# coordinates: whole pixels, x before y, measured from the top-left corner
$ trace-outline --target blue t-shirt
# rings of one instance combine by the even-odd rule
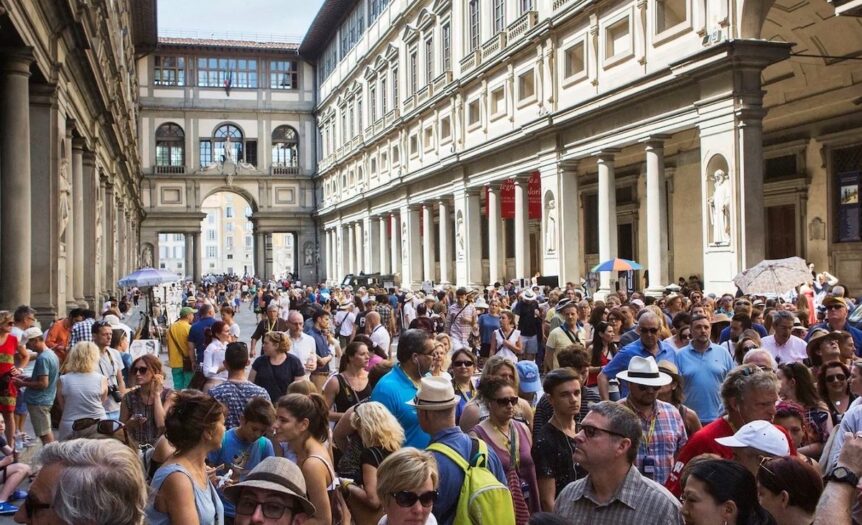
[[[56,396],[56,385],[60,367],[59,360],[55,353],[49,349],[45,349],[38,355],[33,368],[32,379],[36,379],[42,376],[48,376],[48,386],[44,389],[37,389],[30,387],[25,389],[23,401],[27,404],[43,406],[52,406]]]
[[[215,467],[224,464],[224,468],[218,471],[218,475],[225,475],[228,469],[233,469],[235,475],[239,470],[241,482],[263,459],[275,455],[271,441],[264,436],[253,442],[246,442],[241,440],[237,434],[237,428],[225,432],[221,448],[209,453],[207,457],[208,462]],[[219,489],[219,495],[224,505],[224,512],[226,516],[235,516],[235,506],[225,499],[223,492]]]
[[[677,364],[680,375],[684,381],[685,405],[696,412],[700,420],[704,425],[718,418],[723,410],[722,400],[720,394],[721,386],[728,372],[736,366],[733,359],[725,347],[711,343],[709,347],[704,353],[697,352],[690,344],[681,349],[677,355]]]
[[[214,317],[206,317],[208,318],[203,318],[196,322],[191,326],[190,332],[187,340],[195,344],[197,361],[198,363],[202,363],[204,351],[207,345],[206,344],[205,330],[217,321]]]
[[[490,344],[494,332],[500,328],[500,316],[493,316],[489,313],[486,313],[479,316],[478,321],[482,344]]]
[[[643,358],[653,356],[657,363],[665,359],[677,365],[677,354],[675,349],[668,343],[664,341],[658,341],[659,351],[655,356],[645,350],[640,338],[632,343],[622,348],[613,358],[609,363],[602,368],[602,371],[608,379],[615,379],[617,374],[628,369],[629,363],[633,357],[638,356]],[[628,394],[628,388],[625,382],[620,382],[620,396],[625,398]]]
[[[381,403],[394,415],[405,431],[405,441],[402,446],[423,449],[429,444],[430,436],[420,428],[415,408],[407,403],[415,398],[418,389],[402,369],[400,364],[398,364],[380,380],[372,392],[370,399]]]

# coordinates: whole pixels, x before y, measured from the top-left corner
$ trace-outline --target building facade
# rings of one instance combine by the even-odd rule
[[[199,281],[204,274],[229,272],[271,278],[282,271],[276,269],[289,266],[302,280],[317,282],[317,228],[313,214],[316,204],[313,176],[315,165],[314,79],[312,66],[298,57],[296,44],[177,38],[160,38],[154,50],[137,62],[141,114],[139,128],[142,174],[141,190],[145,215],[141,231],[142,250],[161,254],[159,239],[174,243],[182,235],[184,251],[182,268],[185,275]],[[303,257],[294,248],[289,265],[284,259],[283,236],[291,234]],[[178,262],[174,259],[162,261],[174,271]],[[170,255],[176,256],[176,245],[170,244]]]
[[[855,198],[862,166],[862,86],[855,57],[862,53],[862,26],[857,16],[836,16],[834,5],[824,0],[616,0],[326,0],[299,49],[301,55],[317,64],[318,184],[322,193],[319,209],[326,276],[333,281],[356,271],[396,273],[404,285],[416,287],[423,281],[478,285],[539,274],[577,283],[596,262],[618,256],[638,260],[648,269],[637,276],[636,288],[657,292],[679,276],[700,275],[710,291],[733,291],[733,276],[763,259],[798,255],[838,276],[852,289],[862,286],[860,208]],[[613,288],[612,275],[601,274],[600,292]]]
[[[2,0],[0,4],[0,183],[0,308],[11,309],[25,303],[35,308],[44,325],[74,307],[86,305],[97,309],[106,295],[112,293],[119,278],[137,268],[140,255],[136,247],[143,210],[137,182],[140,170],[137,138],[138,96],[136,55],[155,43],[155,0],[140,1],[74,0],[21,2]]]

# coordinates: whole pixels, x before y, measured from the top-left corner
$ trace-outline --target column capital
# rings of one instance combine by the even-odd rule
[[[576,172],[578,168],[580,160],[574,159],[570,159],[568,160],[562,160],[558,162],[558,169],[563,172]]]
[[[521,173],[510,178],[515,185],[519,185],[528,184],[532,174],[526,173]]]
[[[596,157],[598,161],[603,162],[613,161],[616,154],[618,154],[621,150],[621,148],[602,148],[604,149],[597,150],[591,153],[591,156]]]
[[[503,184],[503,181],[492,181],[484,184],[484,187],[488,189],[488,191],[496,192],[500,191],[501,188]]]
[[[665,141],[671,138],[673,136],[669,134],[652,134],[638,141],[644,145],[648,148],[662,148]]]
[[[477,196],[481,195],[482,189],[483,188],[477,187],[468,187],[464,189],[464,192],[465,196],[470,197]]]
[[[450,195],[442,195],[444,196],[439,196],[434,199],[434,205],[438,206],[449,206],[453,204],[453,197]]]
[[[0,72],[8,75],[12,74],[26,77],[30,77],[30,65],[34,62],[35,58],[33,48],[28,46],[14,47],[0,46],[0,57],[4,57],[0,61]]]

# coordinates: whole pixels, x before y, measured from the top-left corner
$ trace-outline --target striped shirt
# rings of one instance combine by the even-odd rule
[[[589,475],[582,479],[569,484],[560,494],[556,500],[554,512],[573,523],[587,523],[591,525],[624,525],[628,524],[647,525],[682,525],[683,521],[680,510],[680,503],[665,488],[653,481],[643,477],[633,465],[614,497],[608,503],[600,503],[597,499]]]

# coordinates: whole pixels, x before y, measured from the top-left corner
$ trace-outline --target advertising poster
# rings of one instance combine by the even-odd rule
[[[862,240],[860,236],[860,205],[859,200],[860,178],[860,172],[857,171],[839,174],[838,233],[839,241],[842,242]]]

